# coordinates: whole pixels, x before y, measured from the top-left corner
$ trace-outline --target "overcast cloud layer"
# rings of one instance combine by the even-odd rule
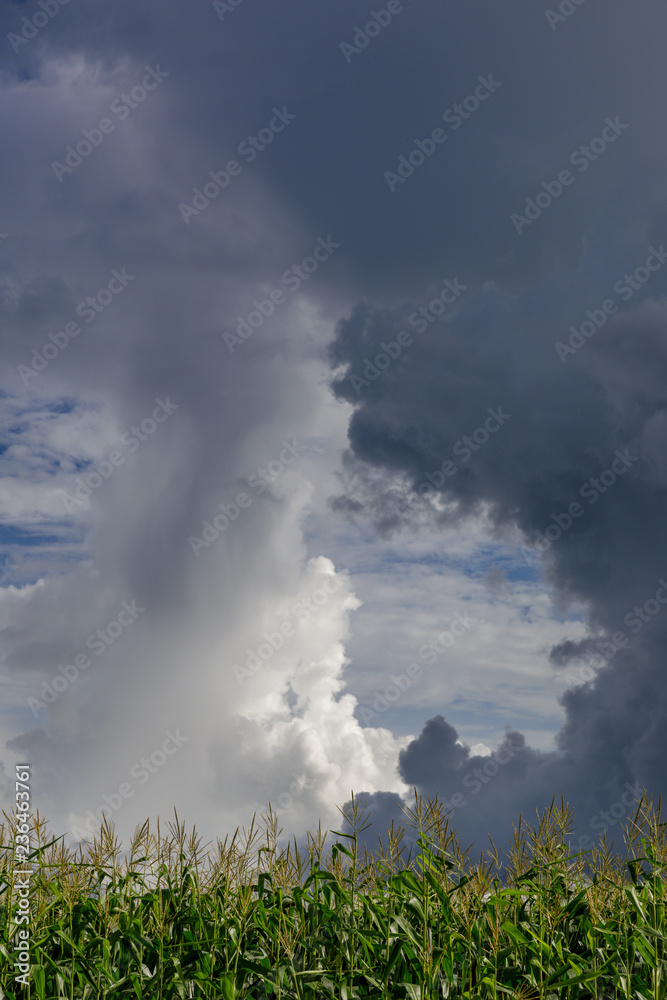
[[[0,407],[2,482],[0,792],[11,808],[15,763],[31,762],[35,802],[55,831],[76,842],[107,811],[124,839],[147,815],[178,813],[210,836],[233,830],[272,803],[287,834],[341,823],[337,808],[355,791],[373,806],[376,836],[416,790],[444,801],[463,840],[485,846],[489,834],[502,841],[514,821],[564,794],[577,812],[581,835],[613,834],[641,788],[666,792],[667,484],[667,222],[664,42],[667,12],[658,0],[542,4],[415,0],[380,5],[203,1],[187,9],[171,0],[5,3],[2,9],[0,292],[4,336]]]

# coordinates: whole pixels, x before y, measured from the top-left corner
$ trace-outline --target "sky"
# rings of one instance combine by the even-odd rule
[[[382,0],[375,6],[344,0],[318,8],[307,2],[128,0],[2,0],[0,288],[3,333],[0,408],[0,800],[11,811],[16,765],[30,763],[32,805],[69,844],[89,838],[106,814],[125,843],[144,818],[177,814],[211,839],[274,809],[286,837],[342,827],[341,807],[360,796],[372,812],[371,843],[417,794],[440,799],[461,839],[480,848],[508,839],[512,824],[564,797],[576,813],[579,844],[617,834],[642,792],[667,792],[667,679],[663,662],[667,629],[667,253],[665,5],[657,0],[487,4],[484,0]]]

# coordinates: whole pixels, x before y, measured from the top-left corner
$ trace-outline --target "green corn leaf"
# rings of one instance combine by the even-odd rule
[[[529,939],[525,937],[523,933],[510,921],[506,921],[501,925],[512,941],[516,944],[525,945],[529,945],[530,943]]]
[[[223,1000],[235,1000],[236,995],[233,976],[229,975],[224,975],[219,982]]]

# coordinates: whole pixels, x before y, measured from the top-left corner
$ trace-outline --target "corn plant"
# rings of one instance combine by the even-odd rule
[[[405,807],[406,823],[416,834],[416,852],[403,856],[404,827],[391,828],[376,850],[360,849],[361,836],[368,827],[368,812],[354,796],[343,814],[351,833],[336,831],[315,831],[302,851],[294,841],[279,849],[282,831],[270,806],[262,821],[213,844],[204,844],[194,828],[188,832],[176,813],[171,823],[142,823],[125,851],[106,819],[94,839],[73,849],[48,834],[46,821],[37,814],[33,821],[30,898],[30,973],[27,987],[17,982],[15,971],[17,874],[13,845],[18,816],[5,814],[0,829],[0,1000],[81,1000],[201,998],[212,1000],[291,1000],[373,998],[520,1000],[667,1000],[667,925],[665,919],[667,840],[658,804],[645,794],[623,829],[623,845],[602,842],[589,852],[574,854],[567,849],[574,819],[566,803],[554,803],[530,825],[520,817],[506,856],[493,847],[475,859],[463,850],[438,798],[425,800],[415,792],[414,808]]]

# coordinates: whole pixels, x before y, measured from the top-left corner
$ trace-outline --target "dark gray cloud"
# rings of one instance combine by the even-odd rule
[[[503,794],[480,797],[479,809],[460,815],[461,828],[479,837],[530,803],[545,804],[562,793],[585,817],[617,799],[627,782],[639,782],[655,793],[664,791],[664,722],[667,691],[662,654],[667,628],[661,601],[666,539],[663,512],[666,499],[663,467],[655,455],[663,452],[667,347],[664,322],[663,275],[653,275],[652,302],[636,299],[596,331],[562,363],[553,345],[569,339],[568,325],[579,326],[604,297],[591,290],[578,304],[555,302],[555,289],[565,283],[560,273],[523,295],[483,290],[461,305],[457,313],[419,338],[388,369],[357,391],[349,375],[362,371],[365,357],[374,359],[403,323],[403,316],[359,309],[339,325],[331,353],[334,366],[348,365],[332,384],[337,397],[357,404],[348,429],[352,455],[346,500],[336,505],[366,505],[381,529],[411,522],[410,505],[427,472],[447,507],[432,512],[434,522],[448,523],[486,509],[499,536],[516,525],[528,544],[542,551],[545,572],[561,604],[584,602],[589,626],[602,643],[563,641],[550,654],[558,667],[594,654],[599,673],[593,682],[565,693],[566,722],[558,737],[559,753],[531,761],[528,771],[507,768],[497,786]],[[430,721],[416,744],[409,780],[425,791],[451,795],[452,733]],[[485,414],[499,408],[509,416],[502,428],[474,435],[467,454],[454,445],[484,425]],[[628,240],[627,259],[642,265],[650,243]],[[650,214],[640,228],[649,233],[655,229]],[[375,488],[385,472],[384,492]],[[589,252],[582,268],[593,266]],[[408,781],[405,757],[400,771]]]
[[[399,754],[399,769],[402,779],[423,798],[424,803],[438,800],[451,828],[455,830],[463,847],[473,846],[478,850],[489,846],[488,833],[498,846],[507,846],[512,828],[521,815],[529,821],[534,820],[535,810],[548,806],[553,796],[535,776],[551,762],[550,755],[531,749],[522,734],[508,728],[504,738],[490,756],[475,755],[459,742],[457,732],[440,714],[426,722],[421,734]],[[385,830],[392,820],[406,827],[406,835],[412,843],[416,843],[414,831],[410,834],[410,818],[401,807],[399,796],[377,793],[364,798],[372,816],[372,825],[363,837],[370,847],[377,848],[378,836],[385,838]],[[489,825],[491,815],[495,820]]]
[[[665,571],[664,468],[667,341],[665,337],[664,188],[653,167],[665,158],[649,127],[657,111],[651,97],[617,87],[608,53],[620,40],[620,8],[614,8],[605,40],[592,41],[593,7],[535,41],[543,11],[523,19],[495,10],[486,40],[510,19],[514,32],[496,71],[504,86],[446,152],[460,166],[456,206],[447,185],[430,204],[410,205],[425,235],[443,203],[449,210],[440,274],[458,275],[470,287],[451,311],[420,331],[410,312],[439,294],[435,283],[418,298],[408,281],[398,283],[412,303],[389,311],[367,301],[339,323],[330,351],[336,398],[352,403],[345,491],[331,503],[334,509],[368,512],[383,534],[421,519],[436,488],[442,505],[432,508],[432,523],[454,523],[485,510],[499,536],[518,526],[527,544],[542,550],[544,570],[560,603],[584,602],[589,627],[602,643],[563,640],[550,655],[559,668],[592,655],[599,674],[593,682],[566,692],[561,699],[567,714],[555,754],[533,757],[525,770],[513,764],[479,804],[455,817],[462,830],[479,838],[527,805],[541,805],[564,793],[585,816],[615,799],[628,781],[639,781],[657,793],[664,790],[666,684],[662,656],[667,624],[657,611],[631,620],[626,616],[652,598]],[[459,768],[453,730],[437,716],[401,758],[400,775],[425,792],[450,796]],[[619,133],[598,156],[551,200],[543,195],[520,234],[503,224],[564,168],[579,164],[569,153],[598,135],[609,117]],[[467,454],[455,445],[481,427],[493,407],[511,415],[500,431],[478,432]],[[387,365],[384,344],[395,341],[399,330],[409,330],[415,341]],[[428,166],[418,182],[412,177],[393,197],[426,197]],[[630,17],[636,28],[652,25],[656,7],[641,6]],[[458,212],[470,223],[465,236],[458,230]],[[660,72],[651,57],[642,72]],[[420,485],[427,499],[414,505]],[[486,141],[485,157],[473,145]],[[474,235],[477,253],[467,251]]]

